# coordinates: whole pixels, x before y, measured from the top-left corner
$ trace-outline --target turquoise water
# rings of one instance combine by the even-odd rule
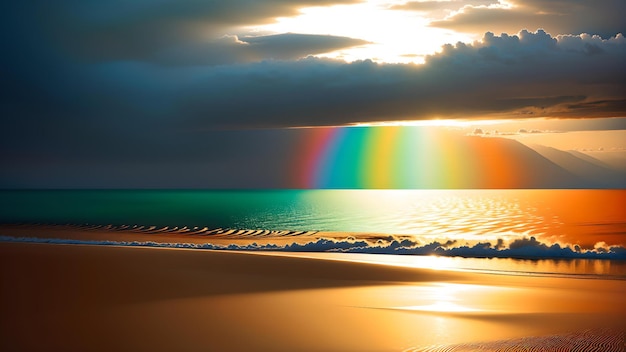
[[[303,192],[290,190],[272,191],[213,191],[91,190],[66,190],[52,191],[0,191],[0,222],[48,223],[59,224],[105,224],[127,225],[134,224],[164,226],[199,226],[213,228],[266,228],[271,229],[304,227],[312,225],[305,222],[290,223],[291,215],[304,216],[308,213],[307,206],[300,201]]]
[[[592,238],[594,242],[626,243],[626,190],[586,190],[262,190],[254,191],[140,190],[60,190],[38,191],[0,191],[0,223],[17,223],[145,225],[153,226],[281,230],[326,231],[412,235],[426,238],[479,239],[492,240],[509,236],[558,236],[573,239]]]
[[[116,228],[155,234],[167,232],[193,236],[223,235],[233,240],[288,236],[291,240],[278,247],[273,243],[256,244],[232,242],[228,249],[389,254],[406,254],[471,257],[530,258],[626,259],[626,190],[292,190],[224,191],[85,190],[59,191],[0,191],[0,223],[55,224],[85,225],[89,228],[110,225]],[[129,245],[168,246],[188,248],[223,249],[220,245],[213,245],[208,236],[206,242],[156,243],[125,243]],[[5,237],[0,232],[0,241],[25,240]],[[309,235],[298,241],[296,236]],[[50,241],[45,238],[28,241]],[[66,243],[62,238],[52,242]]]

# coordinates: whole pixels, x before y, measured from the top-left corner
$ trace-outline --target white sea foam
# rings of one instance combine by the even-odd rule
[[[384,241],[378,241],[373,244],[367,241],[350,238],[341,240],[321,238],[303,244],[295,243],[283,245],[271,244],[241,244],[219,245],[207,243],[167,242],[145,241],[105,241],[52,238],[24,237],[0,236],[0,242],[14,242],[91,245],[155,247],[223,250],[262,251],[311,252],[332,252],[409,255],[430,255],[472,258],[517,258],[540,259],[558,258],[569,259],[626,259],[626,248],[619,246],[607,248],[602,247],[586,250],[574,246],[554,244],[550,245],[539,241],[533,237],[516,239],[507,245],[500,243],[481,242],[474,245],[457,245],[456,241],[421,243],[408,239]]]

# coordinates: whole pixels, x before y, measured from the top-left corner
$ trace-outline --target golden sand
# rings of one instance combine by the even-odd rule
[[[0,243],[1,290],[0,351],[25,350],[102,351],[118,350],[195,351],[397,351],[433,348],[461,350],[459,346],[492,346],[492,351],[525,338],[540,346],[554,336],[597,331],[612,331],[609,341],[621,340],[626,329],[625,280],[613,280],[501,275],[385,265],[352,261],[349,253],[332,259],[296,254],[281,255],[218,251],[101,246],[11,243]],[[103,232],[97,232],[108,240],[120,235]]]
[[[596,329],[564,334],[531,337],[476,343],[457,344],[413,349],[406,350],[405,352],[470,352],[491,351],[495,352],[518,351],[532,352],[551,351],[573,351],[590,352],[594,351],[605,352],[615,352],[624,351],[625,348],[623,331],[607,329]]]

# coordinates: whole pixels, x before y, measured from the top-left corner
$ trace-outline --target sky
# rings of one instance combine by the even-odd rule
[[[466,173],[492,180],[496,167],[477,169],[491,163],[486,147],[513,152],[506,157],[515,168],[530,174],[555,165],[570,173],[564,187],[624,187],[623,183],[597,181],[626,168],[626,22],[623,18],[626,6],[623,0],[460,0],[438,1],[328,0],[233,0],[227,1],[167,0],[149,1],[35,0],[2,3],[0,10],[3,49],[0,58],[0,119],[0,188],[361,188],[498,187],[556,187],[552,182],[454,182],[447,184],[395,181],[392,174],[419,175],[424,168],[447,174],[451,166],[461,179]],[[469,162],[453,162],[464,144],[477,147]],[[362,181],[377,172],[379,181]]]

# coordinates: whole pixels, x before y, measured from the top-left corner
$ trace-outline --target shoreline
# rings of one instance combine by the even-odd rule
[[[184,248],[300,252],[332,252],[407,255],[495,259],[496,258],[528,260],[568,260],[572,259],[613,260],[624,263],[624,272],[626,272],[626,248],[621,246],[599,247],[589,250],[582,249],[576,245],[544,242],[533,237],[520,237],[505,245],[499,242],[494,246],[488,241],[473,240],[473,244],[469,241],[421,239],[415,236],[368,233],[317,231],[209,229],[146,226],[106,225],[91,225],[11,224],[0,224],[0,241],[35,242],[46,242],[72,244],[92,244]]]
[[[309,258],[313,259],[347,261],[415,268],[460,271],[491,274],[496,275],[508,275],[542,277],[560,277],[586,279],[626,280],[626,261],[610,259],[550,258],[504,258],[460,257],[396,254],[345,253],[341,252],[297,251],[282,250],[278,248],[248,247],[242,250],[236,247],[213,245],[209,243],[161,242],[150,241],[146,242],[128,241],[120,242],[108,240],[101,241],[51,238],[25,237],[12,237],[0,235],[0,243],[47,244],[56,245],[95,246],[163,249],[178,250],[221,251],[276,256]],[[587,269],[584,261],[590,261],[594,268]],[[582,260],[584,264],[575,264]],[[571,265],[562,265],[569,262]]]
[[[501,275],[313,258],[297,253],[281,254],[226,251],[201,251],[127,247],[37,244],[2,242],[0,246],[2,289],[1,348],[5,350],[109,350],[113,349],[146,350],[273,350],[383,351],[420,350],[431,346],[480,343],[564,334],[578,334],[587,330],[610,331],[611,339],[622,339],[626,326],[626,309],[623,305],[626,280],[581,280],[573,278]]]

